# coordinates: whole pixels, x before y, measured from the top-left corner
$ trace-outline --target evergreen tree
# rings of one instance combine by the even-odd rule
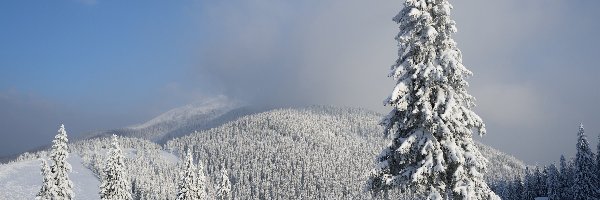
[[[207,189],[206,175],[205,177],[204,168],[202,163],[199,159],[198,164],[197,182],[198,194],[199,199],[203,200],[208,199]]]
[[[511,191],[511,183],[506,181],[497,181],[493,184],[491,184],[489,185],[492,190],[502,199],[508,199],[510,195]]]
[[[71,165],[67,161],[67,159],[69,154],[67,142],[68,143],[67,133],[63,124],[61,124],[57,134],[54,139],[50,156],[53,163],[51,170],[56,188],[56,196],[53,197],[53,199],[58,200],[68,200],[73,199],[73,190],[72,192],[73,185],[69,178],[68,174],[71,170]]]
[[[551,200],[560,200],[561,198],[560,194],[561,192],[560,175],[558,171],[558,170],[554,164],[552,164],[548,167],[547,174],[547,179],[546,183],[547,187],[547,197]]]
[[[512,194],[510,199],[517,200],[521,200],[525,197],[523,197],[524,189],[523,180],[522,182],[521,177],[517,176],[514,180],[512,186],[514,190]]]
[[[56,190],[56,186],[54,182],[54,179],[49,166],[48,165],[46,161],[42,159],[41,166],[41,174],[43,177],[43,182],[42,186],[40,190],[36,196],[36,200],[52,200],[52,196],[53,197],[57,196]]]
[[[574,200],[588,200],[600,198],[597,193],[596,176],[594,172],[593,154],[589,146],[584,130],[583,126],[581,123],[578,134],[577,151],[575,163],[574,180],[574,184],[572,185],[573,197]]]
[[[396,87],[384,103],[394,108],[381,122],[387,135],[391,132],[393,136],[391,143],[377,158],[378,163],[372,171],[366,187],[375,193],[398,186],[403,190],[420,191],[428,191],[428,199],[500,199],[490,189],[483,179],[487,161],[481,154],[474,144],[471,136],[474,128],[481,135],[485,134],[485,126],[480,117],[471,110],[474,105],[474,98],[466,92],[468,84],[464,78],[472,74],[462,63],[462,55],[451,35],[456,32],[455,22],[450,18],[451,4],[446,0],[406,0],[403,8],[393,20],[399,24],[400,30],[396,38],[399,48],[398,53],[399,57],[391,68],[390,76],[397,81]]]
[[[132,198],[130,191],[131,190],[124,167],[124,157],[120,148],[117,137],[116,135],[112,135],[112,140],[111,147],[108,153],[108,157],[104,167],[102,181],[100,188],[100,196],[102,200],[131,200]]]
[[[223,169],[222,171],[221,169],[221,183],[218,189],[217,194],[217,199],[222,200],[230,200],[231,198],[231,184],[228,175],[227,170]]]
[[[527,167],[525,170],[525,174],[523,186],[523,191],[522,198],[525,200],[534,200],[534,199],[537,195],[536,185],[537,181],[536,180],[535,173],[532,173],[530,169]]]
[[[177,200],[196,200],[200,199],[199,194],[197,186],[198,181],[196,177],[196,168],[193,163],[193,160],[191,150],[188,148],[185,158],[184,164],[183,168],[185,169],[180,173],[180,178],[178,186]]]
[[[540,171],[540,167],[536,167],[535,176],[535,189],[536,197],[546,197],[547,195],[547,170],[545,166],[542,171],[541,169]]]
[[[573,184],[573,169],[571,163],[567,162],[564,156],[565,155],[561,155],[560,160],[560,192],[559,190],[560,199],[571,199],[572,197],[572,193],[570,188]]]
[[[596,169],[597,181],[596,185],[599,187],[596,189],[600,190],[600,135],[598,135],[598,142],[597,146],[596,159],[595,158],[596,164]]]

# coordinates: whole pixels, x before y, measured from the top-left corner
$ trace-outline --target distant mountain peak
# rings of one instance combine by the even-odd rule
[[[208,98],[197,101],[190,104],[175,108],[163,113],[152,119],[148,121],[141,124],[137,124],[125,128],[132,129],[142,129],[150,127],[161,123],[170,122],[182,122],[194,117],[198,115],[209,115],[219,111],[228,110],[232,110],[240,107],[243,105],[241,103],[223,95],[219,95],[217,96]]]
[[[246,106],[246,104],[223,95],[219,95],[199,100],[190,104],[175,108],[165,112],[143,123],[112,130],[99,131],[87,137],[90,138],[108,136],[114,134],[118,135],[145,139],[160,143],[172,138],[185,135],[197,131],[204,130],[218,126],[225,122],[233,120],[240,116],[256,112]]]

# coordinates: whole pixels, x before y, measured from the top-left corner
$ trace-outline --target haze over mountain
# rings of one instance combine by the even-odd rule
[[[143,123],[128,126],[123,128],[96,132],[88,137],[97,137],[101,135],[110,135],[114,134],[123,136],[147,139],[156,142],[163,142],[171,138],[197,130],[204,130],[214,127],[245,114],[254,113],[253,109],[240,103],[222,95],[204,99],[200,101],[180,107],[172,109],[157,116]]]

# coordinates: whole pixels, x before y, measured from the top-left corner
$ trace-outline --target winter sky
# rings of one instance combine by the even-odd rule
[[[71,135],[79,135],[92,130],[115,128],[145,121],[169,109],[215,95],[222,94],[256,104],[280,105],[329,104],[366,107],[383,113],[391,108],[382,106],[382,102],[395,85],[387,76],[389,66],[396,60],[396,44],[393,39],[398,27],[391,19],[401,8],[401,0],[364,1],[360,0],[317,0],[295,1],[247,0],[217,1],[187,0],[172,1],[156,0],[109,1],[105,0],[7,0],[0,7],[0,128],[0,156],[19,152],[50,142],[60,122],[64,122]],[[475,110],[487,124],[488,134],[481,141],[532,164],[556,162],[563,152],[568,158],[574,155],[578,124],[582,121],[594,150],[600,133],[600,69],[598,65],[600,25],[599,1],[535,0],[470,1],[455,0],[453,13],[459,32],[454,36],[463,54],[463,62],[475,74],[470,79],[470,93],[478,99]]]

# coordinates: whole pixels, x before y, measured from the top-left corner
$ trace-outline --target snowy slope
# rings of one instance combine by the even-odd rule
[[[8,164],[0,165],[0,200],[21,200],[34,199],[36,194],[41,187],[42,179],[40,172],[40,159],[31,159],[14,162]],[[68,162],[72,165],[72,170],[69,176],[74,186],[75,199],[90,200],[99,199],[99,187],[100,183],[97,177],[92,170],[86,167],[90,164],[77,154],[71,153]],[[179,158],[168,152],[158,150],[156,155],[163,163],[161,164],[169,163],[174,166],[179,160]],[[148,156],[138,154],[139,150],[134,148],[126,148],[123,152],[127,160],[135,160]],[[102,149],[95,152],[96,156],[103,157],[106,153],[106,149]],[[99,141],[97,138],[95,141]]]
[[[36,194],[41,186],[42,181],[42,177],[40,173],[40,160],[28,160],[1,165],[0,166],[0,199],[13,200],[19,200],[34,199]],[[77,154],[71,154],[68,161],[72,166],[72,170],[69,175],[74,185],[74,189],[75,199],[90,200],[99,199],[99,181],[91,171],[82,164],[82,160]]]

